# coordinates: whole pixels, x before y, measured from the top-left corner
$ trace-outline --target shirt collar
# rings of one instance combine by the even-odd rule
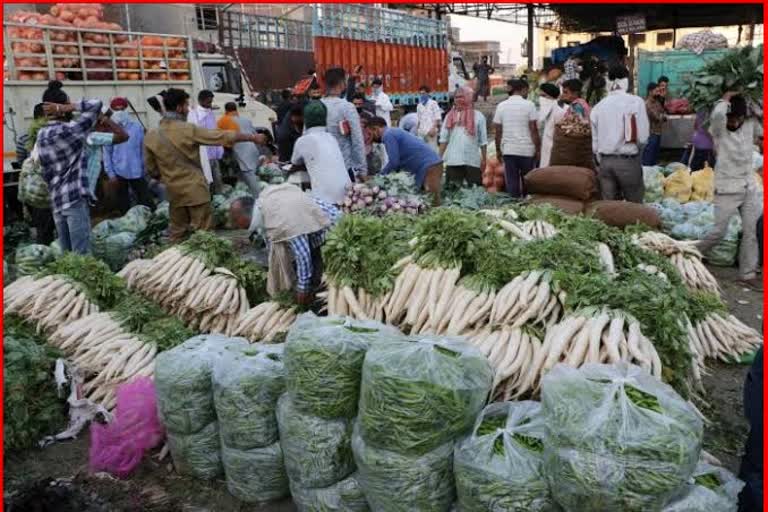
[[[310,133],[323,132],[327,131],[327,127],[325,126],[316,126],[312,127],[305,130],[305,133]]]

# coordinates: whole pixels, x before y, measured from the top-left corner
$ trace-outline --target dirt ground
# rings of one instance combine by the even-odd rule
[[[169,457],[160,463],[155,456],[146,457],[137,473],[126,481],[115,480],[108,476],[88,476],[88,435],[77,440],[40,449],[5,456],[5,497],[33,483],[48,479],[74,479],[72,487],[94,502],[105,503],[88,508],[74,506],[71,512],[125,512],[129,511],[198,512],[287,512],[296,510],[290,500],[259,506],[241,504],[228,493],[224,481],[204,482],[180,477],[173,472]],[[716,457],[730,470],[737,471],[748,427],[743,417],[742,391],[748,365],[713,364],[705,382],[709,404],[700,408],[708,419],[705,434],[705,450]],[[734,285],[735,269],[712,268],[713,272],[723,284],[725,298],[733,313],[753,328],[762,329],[762,294]],[[71,509],[57,508],[51,510],[66,512]]]

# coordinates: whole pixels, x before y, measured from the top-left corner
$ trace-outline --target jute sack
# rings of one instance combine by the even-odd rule
[[[526,191],[531,194],[556,195],[563,196],[582,201],[586,201],[593,197],[598,189],[598,182],[595,172],[587,168],[568,166],[552,166],[544,168],[537,169],[527,174],[524,179]]]
[[[534,195],[528,200],[532,204],[548,204],[558,209],[567,214],[576,215],[582,214],[585,208],[585,204],[584,202],[567,197],[554,195]]]
[[[624,201],[602,200],[587,203],[585,209],[585,214],[590,215],[609,225],[621,228],[639,223],[644,224],[652,228],[656,229],[661,226],[661,219],[658,213],[654,208],[642,204]]]

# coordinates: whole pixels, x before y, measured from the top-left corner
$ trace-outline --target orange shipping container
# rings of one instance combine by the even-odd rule
[[[381,77],[384,82],[384,89],[388,94],[396,96],[414,96],[418,94],[419,87],[426,84],[436,93],[448,93],[448,55],[445,49],[326,37],[314,37],[314,54],[316,69],[319,78],[327,69],[339,66],[351,71],[358,65],[363,65],[367,82],[376,76]]]

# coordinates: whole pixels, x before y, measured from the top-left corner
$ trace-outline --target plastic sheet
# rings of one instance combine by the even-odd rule
[[[291,484],[291,493],[293,501],[299,512],[366,512],[370,510],[363,491],[359,483],[357,474],[353,474],[340,482],[327,488],[314,489],[304,488]]]
[[[355,460],[359,469],[359,480],[371,509],[375,512],[445,512],[449,510],[455,498],[455,485],[452,471],[453,459],[453,442],[446,443],[431,451],[419,456],[403,455],[390,451],[376,448],[364,441],[360,434],[360,430],[356,427],[352,443]]]
[[[486,357],[474,347],[464,342],[448,338],[422,337],[415,340],[374,345],[370,348],[364,362],[359,416],[363,438],[371,445],[401,453],[424,454],[469,431],[489,395],[492,379],[492,371]]]
[[[299,486],[309,488],[321,488],[330,486],[342,480],[354,472],[355,466],[351,450],[352,421],[345,419],[328,420],[302,413],[295,407],[289,394],[285,394],[278,401],[277,417],[286,470],[292,483]]]
[[[683,495],[665,507],[662,512],[736,512],[738,508],[738,496],[745,484],[726,469],[701,461],[697,466],[693,476],[693,483],[687,486]]]
[[[318,317],[311,313],[306,313],[298,318],[288,333],[286,340],[285,357],[288,389],[294,404],[298,409],[323,418],[353,418],[357,411],[363,360],[370,344],[377,341],[389,341],[402,339],[402,334],[395,328],[373,321],[361,321],[340,317]]]
[[[121,478],[128,476],[140,463],[146,451],[155,447],[164,439],[164,431],[157,414],[156,393],[153,381],[148,378],[138,378],[129,383],[121,385],[117,391],[117,404],[115,416],[112,422],[105,425],[92,423],[90,429],[90,449],[89,458],[91,471],[105,471]]]
[[[487,406],[478,419],[471,435],[457,443],[454,452],[454,463],[459,509],[463,512],[484,512],[492,510],[502,510],[506,512],[539,512],[557,510],[549,494],[548,485],[543,474],[543,451],[546,434],[546,424],[540,412],[540,403],[530,401],[496,403]]]
[[[212,422],[197,433],[188,435],[173,434],[169,432],[167,436],[167,443],[177,472],[181,475],[208,480],[219,477],[223,471],[221,459],[219,432],[217,422]]]
[[[589,364],[577,370],[559,363],[542,380],[542,409],[549,432],[545,446],[544,468],[554,499],[567,510],[598,512],[636,512],[661,509],[691,477],[696,466],[701,449],[703,430],[702,422],[691,406],[668,386],[657,380],[637,366],[622,364],[613,366]]]
[[[213,369],[213,396],[223,445],[229,448],[245,450],[267,446],[278,441],[278,431],[276,413],[277,401],[285,390],[285,372],[283,362],[283,345],[254,345],[235,350],[231,354],[217,360]]]
[[[281,498],[289,495],[289,484],[283,463],[283,456],[280,444],[276,442],[269,446],[247,450],[240,450],[222,446],[221,456],[229,492],[241,501],[248,503],[264,502]]]

